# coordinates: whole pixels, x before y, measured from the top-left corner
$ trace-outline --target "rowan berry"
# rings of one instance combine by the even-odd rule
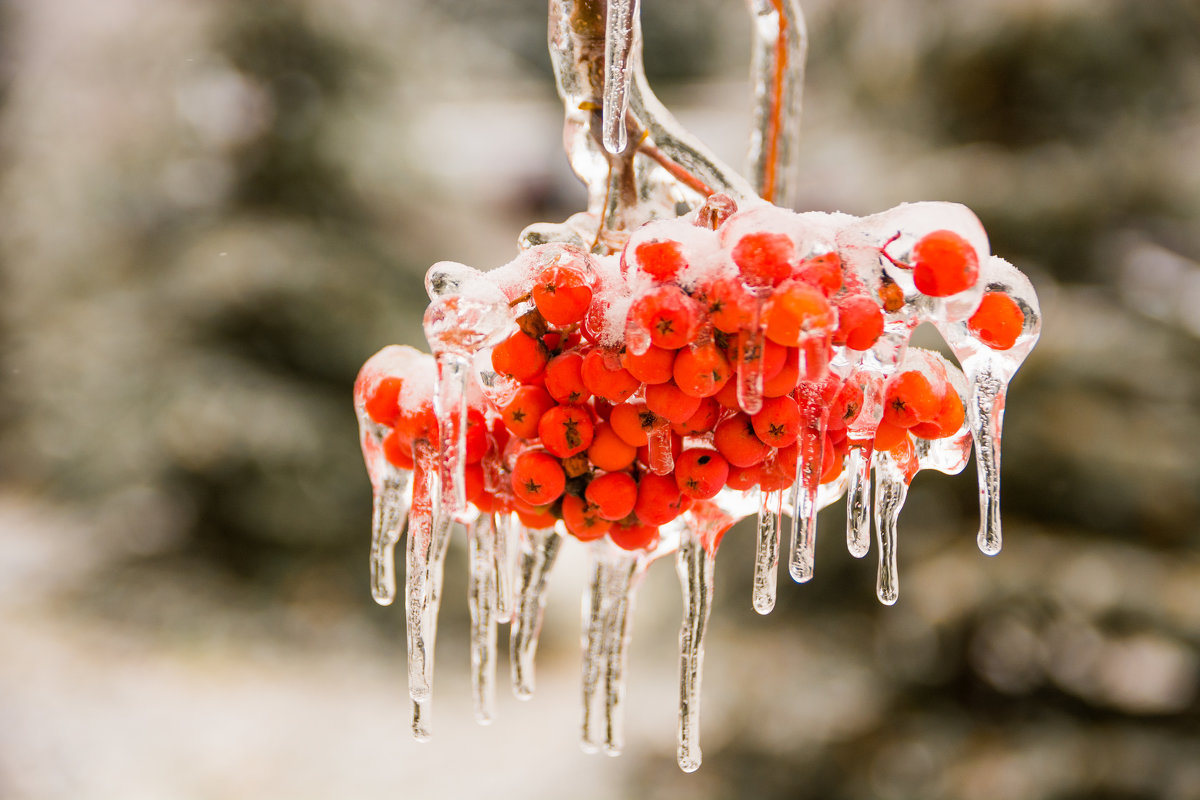
[[[827,436],[823,443],[821,473],[819,482],[823,484],[831,482],[840,476],[844,468],[845,447],[844,440],[842,446],[835,445]]]
[[[891,424],[885,418],[879,424],[876,430],[874,438],[874,449],[878,451],[890,450],[900,444],[902,440],[906,439],[908,435],[908,429]]]
[[[527,439],[537,438],[538,433],[538,425],[544,414],[556,405],[554,400],[544,387],[533,385],[526,385],[518,389],[513,398],[501,411],[501,417],[507,429],[520,438]]]
[[[862,385],[853,378],[844,382],[830,407],[829,416],[827,426],[830,431],[843,430],[856,419],[861,412],[864,401],[864,393]]]
[[[736,491],[747,491],[756,487],[761,477],[761,465],[757,464],[749,467],[741,467],[730,465],[729,472],[726,482],[727,487]]]
[[[800,380],[800,367],[801,361],[799,348],[786,348],[783,365],[779,371],[769,379],[764,378],[762,393],[763,397],[778,397],[793,392]]]
[[[498,373],[510,376],[522,382],[528,382],[543,370],[550,356],[541,341],[521,331],[517,331],[501,342],[493,349],[491,358],[493,367]]]
[[[364,409],[370,419],[379,424],[389,428],[394,427],[400,415],[399,397],[403,382],[399,377],[384,377],[365,401]]]
[[[617,434],[609,423],[602,423],[596,426],[593,440],[587,451],[587,457],[595,467],[608,472],[616,472],[627,468],[635,461],[637,454],[637,447],[625,441]]]
[[[411,470],[415,467],[412,455],[411,444],[407,443],[398,430],[393,430],[382,440],[382,449],[385,457],[390,464],[401,469]]]
[[[831,307],[823,294],[809,284],[796,280],[791,280],[779,286],[768,301],[764,310],[765,335],[777,343],[791,347],[797,346],[807,335],[833,328],[835,319]]]
[[[632,325],[648,334],[651,343],[662,348],[674,350],[688,344],[694,339],[698,329],[700,317],[698,304],[679,288],[673,285],[659,285],[636,299],[630,307],[628,319]]]
[[[731,369],[728,361],[719,348],[711,342],[697,346],[681,348],[673,360],[673,375],[675,383],[683,393],[694,397],[709,397],[717,393],[731,376]]]
[[[546,267],[539,273],[531,291],[533,302],[546,321],[557,326],[566,326],[582,320],[590,305],[593,293],[586,274],[582,268],[559,263]]]
[[[935,389],[926,376],[918,370],[907,370],[895,375],[890,379],[885,389],[885,397],[883,421],[894,426],[907,429],[919,423],[933,420],[939,412],[945,388]]]
[[[439,436],[438,422],[431,399],[423,402],[415,408],[402,408],[401,413],[397,421],[395,429],[411,452],[417,443],[437,444]]]
[[[845,346],[852,350],[863,351],[871,349],[882,333],[884,325],[882,310],[870,297],[864,294],[854,294],[844,298],[837,303],[838,323],[833,336],[833,343]]]
[[[684,450],[676,461],[674,476],[676,484],[680,492],[695,499],[708,499],[714,497],[725,484],[729,471],[729,463],[719,452],[710,449],[692,448]]]
[[[585,491],[585,497],[589,503],[598,507],[597,513],[606,520],[615,521],[623,519],[633,512],[637,497],[637,484],[631,475],[625,472],[611,472],[598,476],[589,482]]]
[[[531,506],[541,506],[552,502],[562,495],[566,482],[565,474],[559,461],[548,453],[537,450],[527,450],[516,457],[511,473],[511,483],[514,496]]]
[[[776,448],[786,447],[796,441],[800,429],[801,415],[796,401],[787,395],[763,398],[761,410],[751,417],[752,426],[757,436],[763,443]]]
[[[587,353],[581,366],[581,378],[585,386],[593,395],[613,403],[620,403],[632,396],[641,385],[640,381],[621,366],[619,356],[612,351],[596,348]]]
[[[474,504],[486,495],[486,485],[484,469],[480,463],[474,463],[465,465],[464,474],[464,494],[467,501]]]
[[[714,429],[719,419],[721,411],[721,405],[713,398],[703,398],[699,407],[695,413],[685,421],[681,423],[672,423],[671,427],[674,432],[682,436],[690,436],[706,434]]]
[[[716,428],[714,434],[714,444],[717,449],[732,466],[749,467],[762,461],[767,455],[770,448],[759,439],[755,432],[750,416],[744,413],[738,413],[722,422]]]
[[[757,300],[748,292],[740,279],[730,276],[717,278],[702,285],[697,294],[697,299],[708,314],[714,328],[725,333],[736,333],[751,322]]]
[[[562,518],[569,532],[579,540],[584,542],[596,540],[604,536],[612,528],[612,522],[600,516],[598,507],[580,497],[573,495],[564,495],[562,505]]]
[[[725,408],[735,410],[740,410],[738,398],[738,381],[736,376],[724,384],[724,385],[713,398],[720,405]]]
[[[915,436],[930,440],[944,438],[952,436],[960,430],[965,418],[965,410],[960,396],[953,386],[947,385],[945,389],[945,393],[938,412],[935,418],[928,422],[922,422],[909,429]]]
[[[644,395],[647,408],[659,416],[671,422],[685,422],[698,410],[701,398],[688,395],[672,382],[649,385],[644,388]]]
[[[826,253],[809,258],[800,263],[796,271],[796,278],[817,287],[827,298],[840,290],[843,284],[842,267],[842,262],[837,252],[831,251]]]
[[[688,266],[681,245],[678,241],[654,239],[638,243],[634,249],[635,262],[640,271],[661,282],[673,280]]]
[[[659,538],[659,532],[656,526],[634,523],[622,525],[613,525],[608,534],[611,541],[622,549],[629,551],[652,549],[657,543]]]
[[[637,499],[633,512],[641,522],[653,525],[663,525],[675,519],[681,512],[681,494],[673,477],[649,473],[641,476],[638,482]]]
[[[912,252],[913,268],[913,280],[917,290],[929,296],[944,297],[964,291],[975,285],[979,274],[978,256],[970,242],[957,233],[947,230],[938,230],[924,236],[915,245]]]
[[[610,415],[610,424],[615,434],[625,442],[636,447],[646,445],[650,431],[658,421],[658,416],[649,410],[644,402],[631,402],[614,406]]]
[[[759,484],[762,492],[778,491],[790,487],[795,481],[795,469],[788,471],[773,460],[768,460],[759,465]]]
[[[582,374],[583,357],[578,351],[568,351],[551,358],[545,367],[545,388],[557,402],[567,404],[577,404],[585,402],[592,394],[583,383]]]
[[[621,362],[623,367],[636,378],[646,384],[653,384],[664,383],[671,380],[673,366],[676,356],[676,351],[659,347],[652,344],[643,354],[637,355],[627,349],[621,354]]]
[[[776,286],[791,276],[794,247],[792,240],[785,234],[762,231],[757,231],[746,234],[738,241],[731,253],[732,260],[738,267],[742,276],[746,283],[755,286]]]
[[[513,510],[517,515],[522,524],[527,528],[533,530],[541,530],[555,527],[557,519],[550,511],[548,506],[533,506],[518,500],[513,502]]]
[[[977,339],[993,350],[1006,350],[1012,347],[1021,333],[1025,322],[1024,312],[1013,298],[1002,292],[986,292],[983,297],[978,308],[968,321],[968,328]]]
[[[594,423],[590,413],[586,407],[577,405],[559,405],[547,411],[538,423],[538,435],[546,449],[560,458],[566,458],[586,450],[594,438]]]

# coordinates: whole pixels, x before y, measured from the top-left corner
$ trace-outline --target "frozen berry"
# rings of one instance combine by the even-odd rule
[[[632,396],[642,383],[621,366],[619,356],[614,352],[598,348],[589,351],[585,356],[581,368],[581,378],[585,386],[593,395],[613,403],[620,403]]]
[[[640,271],[659,281],[674,280],[687,265],[680,243],[676,241],[655,239],[638,243],[634,250],[635,260]]]
[[[628,350],[622,353],[621,360],[622,366],[637,379],[647,384],[663,383],[671,380],[673,366],[676,356],[676,351],[650,345],[648,349],[639,356]]]
[[[411,445],[406,442],[399,431],[393,430],[383,439],[382,448],[385,457],[390,464],[401,469],[411,470],[415,467],[412,455]]]
[[[968,329],[990,349],[1003,351],[1011,348],[1021,333],[1025,320],[1024,313],[1018,304],[1008,295],[1002,292],[986,292],[983,297],[978,308],[968,321]]]
[[[763,398],[761,410],[751,418],[754,431],[760,440],[771,447],[780,448],[792,444],[799,434],[801,415],[796,401],[789,396]]]
[[[598,507],[575,495],[567,495],[563,497],[562,508],[562,518],[568,531],[580,541],[592,541],[602,537],[612,528],[612,522],[600,516]]]
[[[633,511],[637,498],[637,485],[632,476],[624,472],[612,472],[595,477],[588,485],[584,495],[588,502],[598,507],[597,513],[605,519],[612,521],[624,519]]]
[[[399,377],[384,377],[364,404],[364,409],[368,416],[375,422],[389,428],[394,427],[400,415],[399,397],[403,382]]]
[[[708,499],[714,497],[725,484],[729,470],[729,463],[721,454],[714,450],[694,448],[684,450],[676,461],[675,472],[675,480],[680,492],[695,499]]]
[[[501,417],[506,427],[516,436],[526,439],[537,438],[538,425],[543,415],[555,405],[555,401],[543,386],[527,385],[518,389],[513,398],[501,411]]]
[[[511,484],[515,496],[531,506],[540,506],[552,502],[562,495],[565,488],[565,474],[558,460],[548,453],[536,450],[531,450],[520,454],[515,460],[511,474]]]
[[[741,467],[749,467],[762,461],[771,449],[757,437],[750,417],[744,413],[739,413],[717,425],[714,435],[714,445],[730,464]]]
[[[797,346],[807,335],[833,328],[834,316],[826,297],[818,290],[803,281],[792,280],[783,284],[773,293],[764,310],[765,330],[767,337],[780,344],[792,347]]]
[[[756,300],[736,277],[728,276],[712,280],[702,286],[697,296],[713,325],[716,329],[725,333],[736,333],[751,322]]]
[[[668,383],[649,385],[645,387],[644,394],[647,407],[653,412],[671,422],[684,422],[688,419],[698,410],[701,398],[688,395],[672,382]]]
[[[658,286],[636,299],[628,311],[631,323],[648,334],[652,344],[667,349],[677,349],[691,342],[695,337],[699,322],[699,309],[697,303],[679,288],[672,285]]]
[[[620,471],[632,465],[637,455],[637,447],[623,440],[613,429],[609,423],[601,423],[596,427],[593,440],[587,451],[587,458],[599,469],[610,472]]]
[[[933,420],[915,425],[910,429],[913,435],[926,439],[936,439],[945,438],[953,435],[959,431],[965,419],[965,410],[961,399],[957,391],[951,386],[947,386],[942,402],[937,415]]]
[[[979,276],[979,257],[970,242],[957,233],[947,230],[938,230],[924,236],[915,245],[912,252],[913,280],[917,290],[929,296],[944,297],[962,292],[974,286]]]
[[[612,542],[622,549],[629,551],[642,550],[649,550],[657,544],[659,537],[659,532],[657,526],[635,523],[626,525],[614,525],[609,532],[609,537]]]
[[[497,345],[492,352],[492,366],[499,373],[510,376],[522,382],[527,382],[542,371],[548,361],[548,352],[539,340],[521,331],[517,331]]]
[[[881,308],[866,294],[854,294],[843,299],[837,304],[838,322],[833,338],[834,344],[843,344],[851,350],[860,351],[870,350],[883,332],[884,322]]]
[[[754,286],[777,286],[791,275],[794,246],[790,238],[784,234],[765,231],[756,231],[747,234],[740,239],[733,249],[731,255],[733,261],[738,267],[745,282]]]
[[[883,420],[890,425],[902,428],[909,428],[921,422],[930,421],[936,417],[940,409],[944,391],[936,391],[928,378],[918,370],[907,370],[891,377],[886,387]]]
[[[613,407],[609,421],[614,432],[625,442],[636,447],[645,445],[650,431],[658,421],[658,417],[641,402],[633,402],[618,405]]]
[[[538,424],[538,435],[546,449],[555,455],[564,458],[583,452],[592,442],[594,435],[594,424],[590,413],[584,406],[574,405],[561,405],[551,409],[544,414]]]
[[[588,278],[583,269],[565,264],[554,264],[543,269],[538,275],[531,292],[534,303],[547,322],[557,326],[566,326],[582,320],[590,305],[593,293],[588,283]]]
[[[634,511],[639,520],[650,525],[663,525],[675,519],[681,512],[681,495],[673,477],[651,474],[642,475],[638,483],[638,493]]]
[[[585,402],[592,394],[583,383],[582,374],[583,356],[576,351],[569,351],[560,354],[549,360],[545,369],[545,388],[557,402],[567,404],[577,404]]]
[[[797,278],[816,287],[828,298],[842,288],[843,281],[841,260],[837,253],[832,251],[803,260],[796,270]]]
[[[681,436],[696,435],[701,435],[711,432],[715,427],[720,418],[721,406],[714,398],[704,398],[696,412],[683,423],[672,423],[672,430]]]
[[[699,346],[682,348],[675,357],[673,367],[674,381],[681,391],[693,397],[709,397],[717,393],[730,378],[731,370],[728,361],[718,347],[710,341]]]

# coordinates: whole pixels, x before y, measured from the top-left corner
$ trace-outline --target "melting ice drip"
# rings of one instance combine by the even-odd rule
[[[848,551],[860,559],[869,552],[873,516],[878,558],[878,598],[887,605],[898,600],[897,522],[909,485],[919,470],[961,472],[974,448],[979,473],[982,551],[998,553],[1000,441],[1006,386],[1036,341],[1041,319],[1032,285],[1012,265],[990,254],[986,233],[969,209],[945,202],[904,205],[870,217],[789,211],[757,197],[784,197],[804,45],[803,22],[791,1],[749,4],[756,17],[759,110],[750,186],[683,133],[650,93],[641,70],[636,1],[611,0],[602,14],[563,0],[551,3],[551,50],[567,112],[568,156],[591,191],[589,209],[561,224],[531,225],[513,262],[487,272],[443,261],[428,271],[425,328],[434,356],[391,345],[367,360],[355,385],[355,404],[374,501],[370,563],[372,594],[385,606],[397,596],[393,552],[407,526],[405,597],[414,736],[427,738],[444,555],[455,527],[466,528],[470,567],[471,659],[477,719],[486,724],[493,714],[497,626],[510,623],[512,684],[517,697],[531,697],[547,582],[564,541],[587,548],[592,569],[583,602],[583,747],[620,752],[624,676],[637,587],[653,561],[674,555],[685,604],[680,634],[679,765],[688,772],[699,767],[699,697],[704,635],[712,599],[716,552],[723,536],[739,518],[758,516],[752,607],[767,614],[775,604],[783,518],[790,518],[789,573],[797,583],[813,579],[817,511],[846,496]],[[908,344],[921,321],[936,325],[958,362]]]

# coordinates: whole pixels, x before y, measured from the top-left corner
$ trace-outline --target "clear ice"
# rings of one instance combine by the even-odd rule
[[[688,773],[700,767],[700,682],[719,543],[737,520],[757,517],[751,606],[764,615],[776,606],[782,517],[790,517],[789,575],[798,583],[814,580],[818,511],[845,498],[847,549],[857,559],[868,554],[874,525],[880,602],[898,601],[898,524],[910,483],[922,469],[958,474],[975,452],[980,496],[979,548],[989,555],[1000,550],[1000,439],[1007,386],[1037,341],[1041,320],[1034,287],[1013,265],[991,255],[985,231],[970,210],[953,203],[908,203],[869,217],[790,211],[807,32],[796,0],[751,0],[755,108],[747,180],[722,163],[677,122],[651,92],[642,67],[638,0],[594,4],[550,0],[549,51],[565,113],[564,142],[569,163],[588,189],[587,208],[562,222],[536,222],[521,233],[513,260],[487,272],[445,261],[429,269],[424,329],[433,354],[388,345],[364,364],[353,387],[362,451],[373,493],[369,569],[371,596],[386,606],[397,596],[394,550],[406,531],[405,604],[413,735],[429,738],[436,635],[446,553],[456,530],[465,529],[468,549],[471,681],[476,719],[484,725],[494,718],[498,627],[509,623],[511,683],[516,697],[529,699],[551,572],[562,547],[588,547],[589,579],[582,589],[582,747],[615,755],[622,749],[624,684],[637,588],[654,561],[673,555],[684,601],[679,640],[678,763]],[[688,342],[668,348],[691,356],[716,350],[711,392],[688,383],[692,375],[676,355],[654,382],[673,382],[683,402],[700,401],[691,417],[664,406],[637,432],[618,427],[612,407],[649,397],[623,359],[643,356],[677,324],[690,324]],[[937,327],[957,362],[909,345],[913,331],[924,321]],[[785,424],[762,415],[794,400],[796,439],[789,445],[762,432]],[[676,287],[665,316],[647,318],[636,301],[664,284]],[[744,413],[757,443],[718,441],[717,424]],[[600,471],[626,474],[622,495],[591,497],[587,489]],[[520,481],[515,478],[520,455],[550,455]],[[572,407],[559,430],[545,422],[551,407]],[[584,440],[603,428],[616,437],[606,450]],[[927,256],[931,242],[949,242],[951,256]],[[755,457],[731,454],[742,445],[767,451]],[[538,493],[562,480],[550,501]]]

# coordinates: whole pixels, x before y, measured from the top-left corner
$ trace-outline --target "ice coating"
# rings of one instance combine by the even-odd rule
[[[953,203],[912,203],[863,217],[787,210],[807,34],[796,0],[752,0],[755,100],[749,182],[721,163],[680,127],[649,89],[642,67],[637,0],[593,4],[550,0],[550,56],[565,111],[564,145],[572,168],[588,187],[588,208],[562,222],[535,223],[522,231],[515,257],[490,271],[440,261],[427,274],[426,332],[434,357],[393,345],[367,360],[355,384],[355,409],[372,492],[371,594],[385,606],[396,596],[393,550],[408,522],[405,589],[412,730],[419,741],[429,737],[435,643],[446,552],[457,528],[467,531],[472,689],[479,723],[493,719],[497,626],[510,623],[510,677],[517,697],[531,697],[548,580],[562,546],[587,546],[591,565],[583,603],[582,738],[585,749],[620,752],[626,663],[636,589],[654,561],[673,553],[682,589],[678,761],[684,772],[700,767],[699,710],[704,635],[711,607],[717,545],[735,520],[757,515],[752,607],[765,614],[775,607],[782,516],[790,517],[789,573],[798,583],[814,580],[817,512],[845,497],[848,551],[860,559],[869,551],[872,519],[878,546],[878,598],[889,606],[899,598],[898,523],[910,482],[921,469],[958,473],[975,450],[980,482],[980,547],[988,554],[999,550],[999,440],[1007,384],[1036,341],[1041,320],[1032,286],[1012,265],[990,255],[987,235],[972,211]],[[909,342],[922,322],[935,324],[961,366]]]

